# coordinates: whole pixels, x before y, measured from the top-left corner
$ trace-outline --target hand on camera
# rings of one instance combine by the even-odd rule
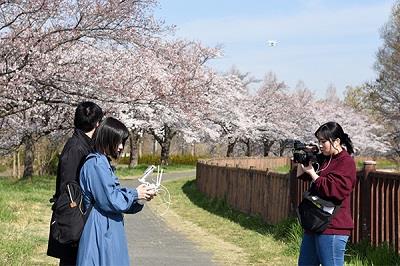
[[[310,175],[313,181],[314,181],[319,177],[315,171],[315,170],[310,162],[307,166],[304,166],[302,163],[301,166],[302,170],[306,173]]]

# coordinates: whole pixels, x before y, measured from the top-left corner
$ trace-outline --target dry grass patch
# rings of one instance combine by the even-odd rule
[[[189,239],[197,244],[199,248],[205,251],[213,253],[213,261],[220,265],[245,265],[247,262],[246,255],[241,248],[231,243],[224,241],[216,236],[211,234],[202,228],[193,223],[189,221],[184,220],[179,216],[172,210],[168,210],[170,211],[164,215],[163,219],[171,229],[182,233],[188,237]],[[148,204],[150,208],[154,208],[154,204]]]

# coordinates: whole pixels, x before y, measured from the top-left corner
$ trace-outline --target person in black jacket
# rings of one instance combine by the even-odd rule
[[[56,190],[51,202],[56,201],[61,192],[65,190],[67,184],[72,181],[79,183],[79,175],[80,169],[83,164],[86,157],[89,153],[93,151],[92,138],[96,128],[97,128],[101,121],[103,116],[103,111],[98,105],[92,102],[82,102],[78,104],[75,112],[74,123],[74,131],[72,136],[65,145],[59,158],[56,181]],[[61,244],[54,238],[50,232],[49,237],[47,255],[58,258],[60,258],[60,265],[76,265],[76,260],[78,247],[78,243],[66,244]]]

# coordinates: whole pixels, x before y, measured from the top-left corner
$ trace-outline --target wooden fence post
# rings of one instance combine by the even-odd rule
[[[293,160],[290,160],[290,166],[289,183],[289,187],[290,193],[289,191],[290,199],[290,209],[289,211],[290,215],[295,216],[296,212],[297,204],[298,206],[297,198],[298,190],[297,179],[296,174],[297,176],[297,164],[295,164]]]
[[[362,180],[360,180],[361,202],[360,210],[361,210],[360,216],[361,224],[361,240],[365,240],[371,243],[371,184],[371,179],[368,173],[376,171],[376,161],[364,161],[363,173]]]

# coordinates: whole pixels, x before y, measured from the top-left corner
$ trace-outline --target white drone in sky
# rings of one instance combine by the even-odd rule
[[[273,47],[277,45],[278,41],[276,40],[268,40],[268,45],[269,47]]]

